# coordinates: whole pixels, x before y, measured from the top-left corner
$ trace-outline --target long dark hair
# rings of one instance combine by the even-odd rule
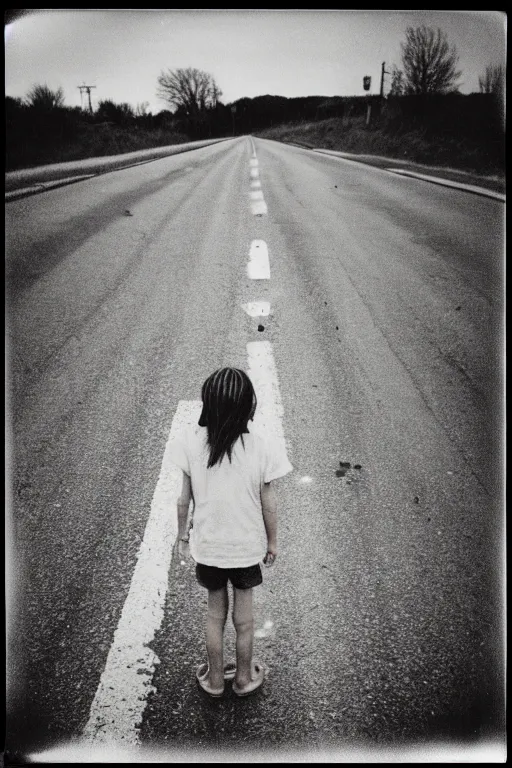
[[[239,437],[248,432],[247,425],[254,415],[257,403],[255,392],[251,381],[246,373],[239,369],[227,367],[216,371],[207,378],[202,387],[201,394],[203,406],[198,425],[207,427],[207,442],[210,450],[207,467],[209,468],[222,461],[227,452],[230,463],[233,446]]]

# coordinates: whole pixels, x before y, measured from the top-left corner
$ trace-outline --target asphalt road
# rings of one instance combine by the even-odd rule
[[[77,739],[83,731],[130,584],[177,402],[199,399],[202,381],[220,365],[247,366],[246,343],[265,339],[271,342],[279,378],[284,432],[294,472],[278,482],[280,555],[256,594],[255,655],[270,667],[263,690],[251,699],[208,700],[195,686],[194,669],[204,658],[204,593],[194,580],[193,564],[172,561],[163,622],[152,646],[160,659],[140,730],[141,746],[184,751],[225,749],[320,752],[436,744],[475,745],[503,733],[503,527],[502,384],[504,205],[501,201],[274,142],[254,139],[267,214],[255,216],[250,208],[252,139],[244,137],[80,182],[7,204],[6,264],[11,486],[10,686],[7,749],[26,753]],[[268,245],[271,279],[252,281],[245,273],[250,245],[257,238]],[[256,299],[270,301],[271,314],[263,319],[249,316],[240,305]],[[228,658],[233,650],[233,631],[227,630]]]

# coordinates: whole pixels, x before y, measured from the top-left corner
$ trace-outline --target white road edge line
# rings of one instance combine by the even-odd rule
[[[163,458],[159,477],[153,496],[150,512],[130,587],[99,684],[82,737],[84,742],[135,746],[139,744],[139,729],[149,693],[153,690],[152,681],[156,665],[161,661],[148,646],[162,622],[172,553],[177,534],[176,502],[181,490],[181,471],[170,462],[170,440],[187,424],[200,418],[201,401],[179,401],[172,423]]]
[[[270,268],[267,244],[264,240],[257,239],[252,241],[251,243],[249,255],[249,261],[247,265],[247,274],[250,279],[258,280],[261,279],[270,279]]]
[[[430,175],[394,168],[385,168],[386,171],[405,176],[420,179],[441,185],[463,190],[494,198],[504,202],[506,201],[506,196],[504,194],[483,188],[476,185],[472,185],[461,182],[457,182]]]

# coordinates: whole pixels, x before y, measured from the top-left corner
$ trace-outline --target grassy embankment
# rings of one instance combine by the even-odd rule
[[[189,136],[164,128],[150,130],[139,128],[100,124],[100,125],[82,125],[76,135],[60,141],[48,140],[18,143],[12,140],[7,149],[7,171],[18,169],[91,158],[117,155],[134,151],[184,143],[190,141]]]
[[[259,136],[286,142],[296,143],[311,148],[319,148],[364,155],[374,155],[431,166],[445,167],[483,176],[490,176],[503,179],[505,174],[504,167],[487,148],[467,137],[449,135],[427,136],[425,130],[414,128],[398,132],[388,131],[385,126],[367,128],[364,116],[348,120],[341,118],[331,118],[320,121],[288,124],[276,126],[260,132]]]

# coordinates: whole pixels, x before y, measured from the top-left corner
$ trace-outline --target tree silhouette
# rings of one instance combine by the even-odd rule
[[[185,114],[194,131],[198,132],[200,123],[205,121],[207,110],[215,109],[222,94],[213,77],[209,73],[193,68],[179,69],[162,72],[158,78],[158,85],[157,96],[177,111]]]
[[[61,107],[64,105],[64,93],[62,88],[60,87],[55,91],[51,90],[47,85],[36,84],[29,91],[26,98],[27,105],[38,109],[49,110]]]
[[[402,70],[393,65],[392,70],[392,78],[390,91],[388,96],[402,96],[404,93],[404,75]]]
[[[450,48],[445,35],[438,27],[437,31],[429,27],[423,26],[417,28],[407,27],[405,43],[401,44],[405,94],[441,94],[457,91],[456,82],[462,73],[456,69],[458,57],[455,47]]]
[[[491,93],[500,96],[504,93],[505,75],[504,67],[501,65],[490,65],[486,67],[485,74],[479,77],[479,88],[481,93]]]
[[[136,117],[146,117],[149,113],[149,102],[145,101],[136,104],[135,112],[134,112]]]
[[[116,104],[116,103],[109,99],[99,101],[96,113],[96,118],[101,121],[112,122],[116,124],[126,124],[133,120],[134,114],[132,107],[127,103]]]

